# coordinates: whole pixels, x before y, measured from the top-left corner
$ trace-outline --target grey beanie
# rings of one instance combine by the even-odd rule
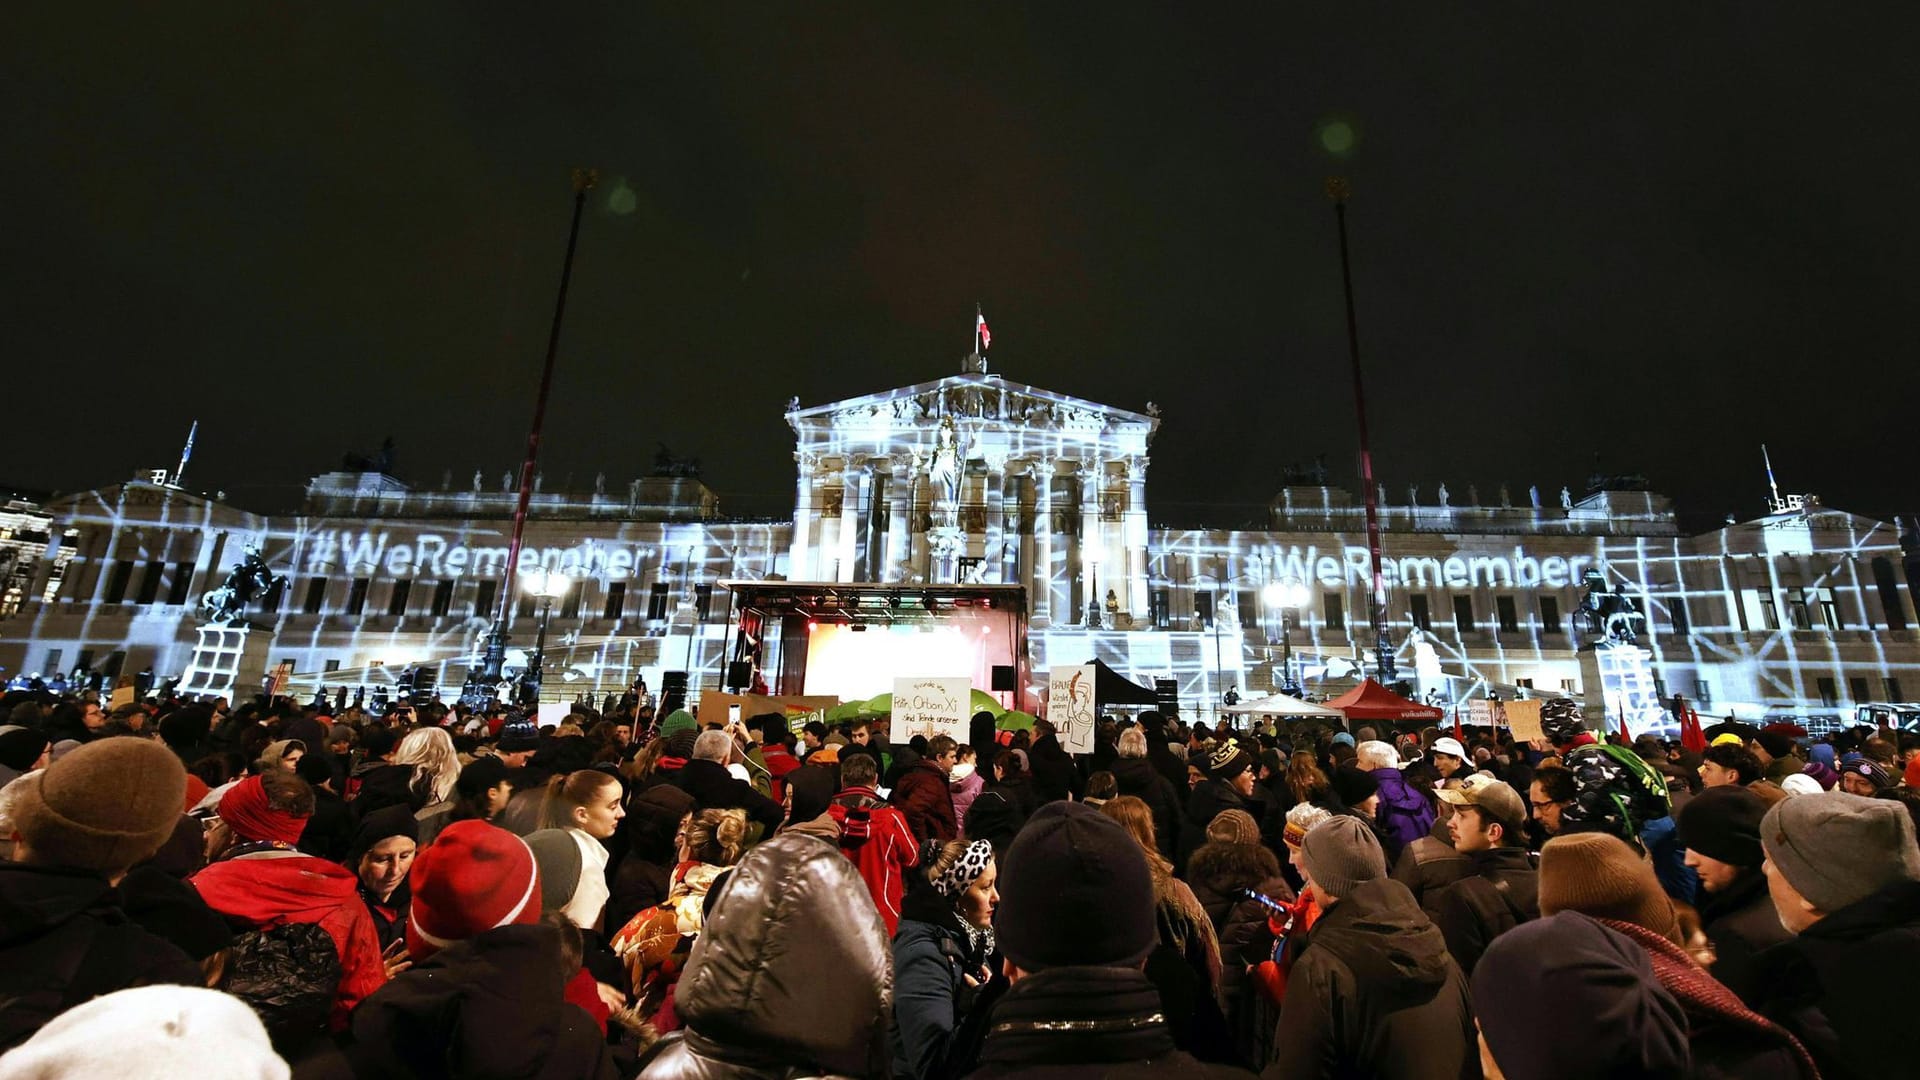
[[[1315,826],[1306,833],[1301,845],[1300,860],[1306,874],[1320,891],[1337,899],[1350,895],[1357,885],[1387,876],[1385,857],[1378,840],[1365,822],[1350,815],[1337,815]]]
[[[1911,818],[1902,802],[1867,798],[1836,791],[1813,797],[1791,798],[1775,804],[1761,821],[1760,838],[1767,857],[1798,893],[1822,912],[1832,914],[1898,881],[1920,881],[1920,855]]]
[[[525,840],[533,855],[537,867],[542,893],[542,912],[549,913],[561,910],[571,902],[578,887],[583,868],[582,852],[571,833],[564,829],[542,829],[527,835]]]

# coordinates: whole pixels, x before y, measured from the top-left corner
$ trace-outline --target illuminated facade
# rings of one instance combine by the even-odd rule
[[[1183,701],[1206,712],[1231,688],[1245,697],[1297,683],[1310,693],[1342,689],[1367,665],[1367,546],[1359,499],[1323,483],[1282,487],[1262,529],[1183,528],[1149,524],[1146,471],[1159,413],[1122,410],[1004,380],[974,360],[961,374],[884,393],[789,411],[798,483],[792,520],[730,521],[693,471],[667,460],[641,479],[534,496],[522,564],[569,571],[577,582],[556,605],[547,647],[549,696],[612,692],[642,674],[657,688],[665,671],[692,670],[696,687],[719,687],[733,627],[726,578],[900,585],[963,583],[1023,586],[1030,619],[1025,649],[1033,672],[1097,657],[1141,683],[1175,679]],[[1456,500],[1445,489],[1382,508],[1390,637],[1418,692],[1451,700],[1523,688],[1594,695],[1573,624],[1591,574],[1638,605],[1659,693],[1683,693],[1709,713],[1815,712],[1920,695],[1920,647],[1911,628],[1920,558],[1904,549],[1896,526],[1791,499],[1756,520],[1683,536],[1666,498],[1640,490]],[[420,490],[377,472],[317,476],[297,514],[261,516],[189,493],[153,475],[35,506],[11,505],[0,527],[8,606],[0,611],[0,662],[8,674],[89,668],[179,674],[193,648],[199,601],[255,545],[288,584],[251,615],[275,662],[291,661],[297,687],[380,685],[405,665],[435,665],[441,687],[456,688],[479,655],[497,603],[514,505],[510,480]],[[533,600],[516,598],[508,671],[522,665],[535,633]]]

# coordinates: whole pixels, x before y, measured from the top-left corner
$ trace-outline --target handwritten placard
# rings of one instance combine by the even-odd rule
[[[892,720],[888,737],[904,743],[918,733],[929,738],[945,734],[961,744],[967,741],[971,687],[970,679],[964,677],[903,677],[895,679],[892,697]]]
[[[1478,726],[1493,726],[1493,721],[1492,703],[1485,699],[1475,699],[1468,702],[1468,723]]]
[[[1524,743],[1545,738],[1541,725],[1541,702],[1537,700],[1517,700],[1506,703],[1504,711],[1508,725],[1515,740]]]
[[[1095,669],[1092,665],[1053,666],[1049,674],[1048,718],[1055,728],[1061,748],[1072,754],[1091,753],[1094,748],[1094,735],[1096,722],[1095,683]]]

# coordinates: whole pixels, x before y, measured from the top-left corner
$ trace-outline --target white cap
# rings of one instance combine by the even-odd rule
[[[1435,741],[1431,749],[1433,753],[1446,754],[1464,760],[1467,756],[1466,750],[1457,739],[1450,737],[1444,737]]]

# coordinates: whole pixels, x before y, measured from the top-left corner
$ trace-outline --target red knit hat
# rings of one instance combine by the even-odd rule
[[[537,923],[541,913],[539,878],[531,850],[517,834],[478,820],[464,820],[448,826],[416,858],[411,871],[412,902],[407,932],[409,954],[417,961],[450,944],[501,926]]]

